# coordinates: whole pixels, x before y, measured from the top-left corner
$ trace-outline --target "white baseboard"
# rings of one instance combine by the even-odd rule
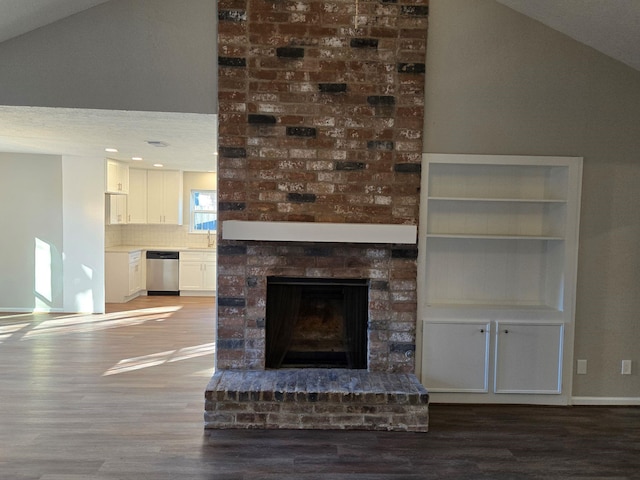
[[[578,397],[574,396],[572,399],[572,405],[577,406],[640,406],[640,397]]]
[[[64,313],[62,308],[49,308],[45,309],[39,308],[0,308],[0,313],[6,313],[25,314],[48,313]]]

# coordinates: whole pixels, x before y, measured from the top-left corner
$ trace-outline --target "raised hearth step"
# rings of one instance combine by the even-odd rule
[[[205,428],[280,428],[303,429],[355,429],[378,430],[428,431],[428,393],[413,374],[369,372],[365,370],[331,369],[306,369],[249,370],[225,370],[216,372],[209,383],[205,395]]]

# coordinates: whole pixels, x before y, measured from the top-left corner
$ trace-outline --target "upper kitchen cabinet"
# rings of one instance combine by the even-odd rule
[[[130,186],[129,190],[127,206],[127,222],[131,224],[147,224],[147,171],[143,169],[135,169],[131,168],[129,171],[129,182]]]
[[[147,173],[147,223],[152,224],[166,224],[181,225],[183,222],[182,218],[183,206],[183,188],[182,173],[179,171],[165,171],[149,170]]]
[[[106,164],[106,193],[117,194],[128,194],[129,190],[129,166],[125,163],[114,160],[107,159]]]

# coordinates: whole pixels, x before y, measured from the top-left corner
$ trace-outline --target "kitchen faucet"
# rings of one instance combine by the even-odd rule
[[[213,242],[211,234],[211,230],[208,230],[207,238],[208,242],[208,247],[212,247],[213,246]]]

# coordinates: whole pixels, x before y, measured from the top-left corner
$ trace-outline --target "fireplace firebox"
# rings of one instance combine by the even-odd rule
[[[266,367],[271,369],[286,368],[332,368],[367,369],[367,335],[369,282],[365,279],[344,279],[267,277],[266,333]]]

